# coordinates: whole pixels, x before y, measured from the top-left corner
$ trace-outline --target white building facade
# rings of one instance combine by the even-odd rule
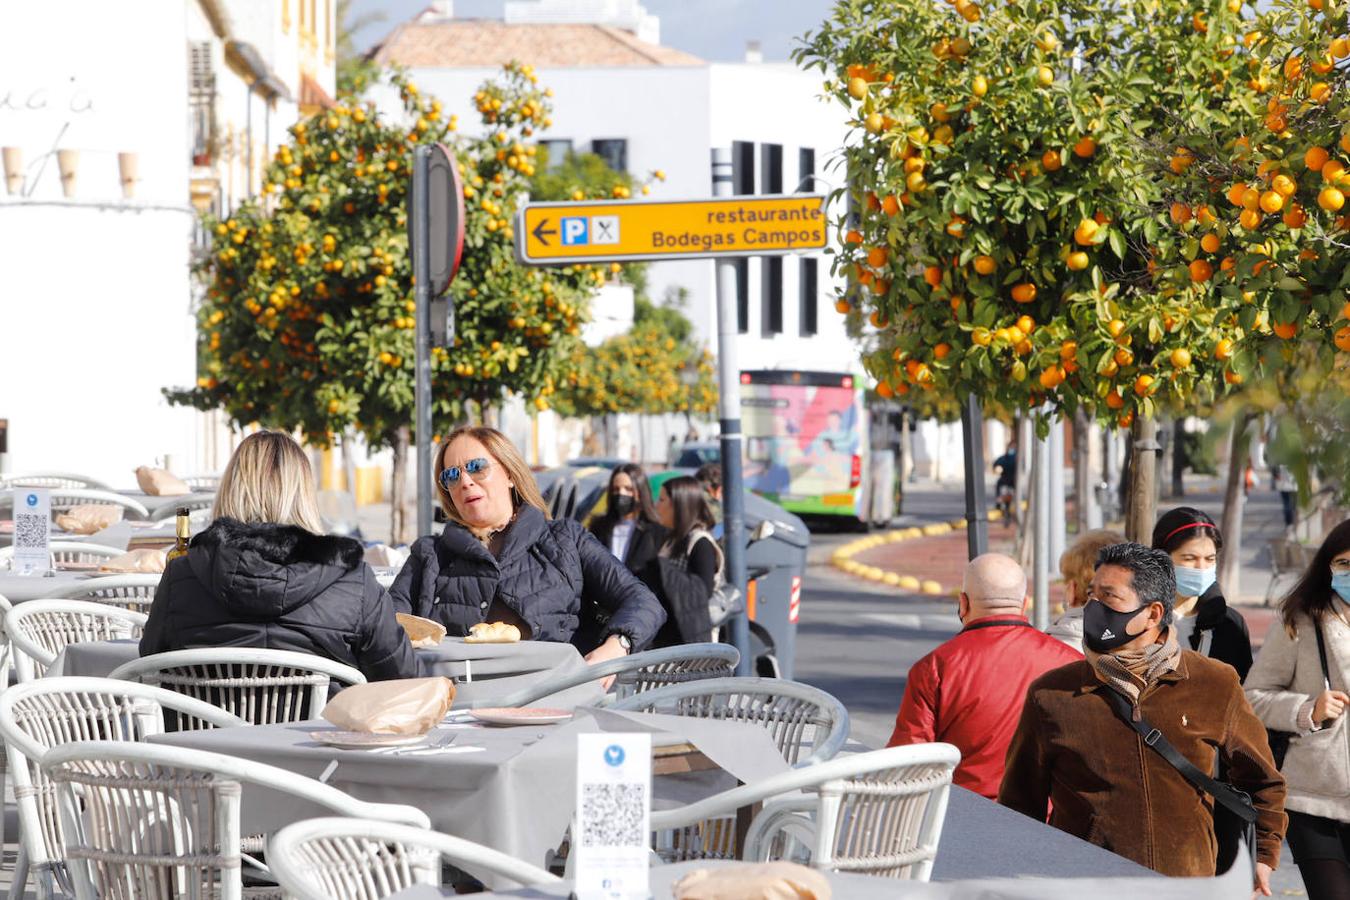
[[[206,248],[199,213],[228,211],[253,193],[270,154],[303,108],[322,103],[333,91],[334,0],[118,0],[75,0],[63,3],[8,3],[0,41],[0,146],[3,150],[5,189],[0,195],[0,332],[5,345],[0,401],[6,446],[0,464],[5,471],[70,470],[117,485],[133,484],[135,466],[160,462],[184,474],[220,469],[231,446],[231,432],[214,416],[167,405],[162,388],[193,385],[197,375],[192,260]]]

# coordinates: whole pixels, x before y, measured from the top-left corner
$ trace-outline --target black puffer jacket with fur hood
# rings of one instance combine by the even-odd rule
[[[141,656],[178,649],[231,646],[295,651],[326,657],[358,668],[370,681],[418,676],[416,655],[395,617],[392,602],[363,558],[361,543],[349,538],[314,534],[295,526],[248,524],[223,517],[192,539],[188,554],[169,563],[158,588],[140,644]]]

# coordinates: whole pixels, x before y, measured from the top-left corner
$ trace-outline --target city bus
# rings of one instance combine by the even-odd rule
[[[838,522],[865,527],[888,522],[895,512],[894,455],[873,453],[863,381],[853,373],[782,370],[754,370],[741,372],[741,407],[745,452],[744,469],[747,488],[799,516],[830,517]]]

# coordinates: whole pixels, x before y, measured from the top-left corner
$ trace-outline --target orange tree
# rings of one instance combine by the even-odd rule
[[[1276,404],[1291,412],[1289,432],[1302,432],[1295,445],[1304,469],[1315,468],[1350,486],[1343,387],[1350,362],[1350,310],[1345,289],[1350,282],[1350,210],[1345,207],[1350,185],[1350,111],[1345,60],[1350,57],[1350,25],[1345,4],[1320,0],[1276,0],[1246,27],[1239,52],[1246,70],[1236,89],[1243,95],[1239,115],[1220,116],[1206,108],[1189,109],[1174,122],[1171,144],[1185,147],[1195,164],[1164,176],[1174,207],[1182,213],[1177,229],[1186,237],[1165,260],[1160,279],[1180,296],[1219,295],[1233,339],[1214,351],[1228,361],[1230,381],[1253,386],[1252,404],[1269,408]],[[1194,282],[1186,276],[1196,268],[1219,272],[1213,281]],[[1217,213],[1202,223],[1184,213],[1202,205]]]
[[[399,73],[390,76],[402,99],[404,116],[397,120],[351,98],[295,126],[266,171],[263,198],[243,203],[227,220],[209,220],[216,244],[199,269],[208,286],[199,313],[201,374],[194,388],[166,390],[172,402],[222,409],[237,425],[255,423],[302,432],[313,445],[327,445],[334,433],[355,428],[373,447],[393,447],[393,538],[408,539],[404,484],[413,410],[414,313],[405,203],[414,147],[425,142],[445,141],[458,158],[464,185],[466,218],[464,262],[449,292],[457,312],[455,345],[432,354],[434,411],[439,430],[513,393],[543,409],[587,313],[587,298],[605,276],[597,267],[574,266],[548,271],[524,268],[513,260],[512,214],[537,170],[531,136],[549,123],[549,98],[528,66],[511,64],[472,98],[484,127],[480,137],[460,136],[455,117]]]
[[[1245,65],[1233,51],[1243,15],[1235,0],[1199,8],[1176,0],[1020,0],[984,9],[974,0],[915,5],[894,0],[841,0],[820,30],[808,35],[795,57],[826,74],[825,91],[847,107],[854,132],[844,152],[851,212],[839,224],[843,244],[834,266],[849,278],[838,309],[871,322],[863,363],[884,395],[934,392],[959,397],[972,393],[1007,409],[1087,410],[1108,424],[1151,423],[1161,408],[1183,407],[1227,389],[1214,354],[1224,328],[1215,299],[1168,295],[1154,283],[1155,255],[1183,244],[1186,237],[1167,227],[1169,212],[1146,139],[1177,110],[1200,106],[1225,111],[1234,105],[1228,89]],[[1184,170],[1191,158],[1179,152],[1168,164]]]

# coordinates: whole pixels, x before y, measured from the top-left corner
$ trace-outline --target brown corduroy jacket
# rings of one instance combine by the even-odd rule
[[[1054,669],[1032,683],[1007,758],[998,802],[1044,822],[1051,804],[1049,824],[1168,876],[1214,876],[1217,846],[1213,829],[1213,798],[1194,787],[1112,710],[1102,692],[1107,690],[1085,660]],[[1141,696],[1140,713],[1202,772],[1214,773],[1216,757],[1224,763],[1228,781],[1250,795],[1257,810],[1257,861],[1276,867],[1287,820],[1283,808],[1286,785],[1271,756],[1264,728],[1250,708],[1233,668],[1185,649],[1176,671],[1164,675]]]

